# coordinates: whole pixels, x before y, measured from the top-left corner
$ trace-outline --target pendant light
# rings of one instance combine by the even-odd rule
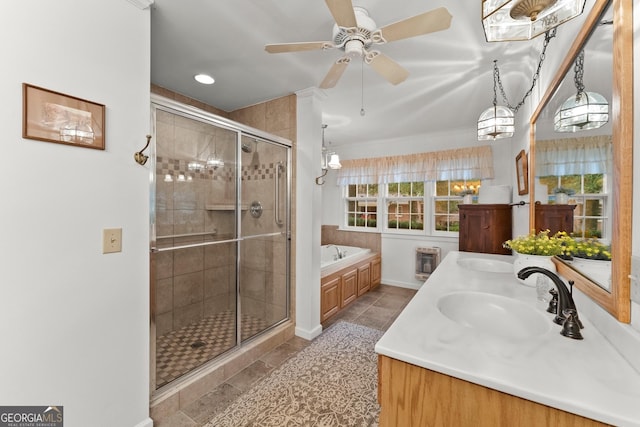
[[[493,106],[483,111],[478,120],[477,126],[478,140],[494,140],[502,138],[512,137],[515,129],[515,120],[513,111],[505,106],[497,105],[497,93],[496,89],[498,77],[497,64],[497,60],[494,60],[494,71],[493,75],[494,79],[493,91],[494,93]]]
[[[554,119],[554,130],[558,132],[575,132],[579,131],[599,128],[608,122],[609,116],[608,102],[601,94],[593,92],[586,92],[583,84],[584,62],[584,50],[581,51],[576,60],[574,70],[575,72],[574,81],[577,91],[576,95],[569,98],[564,102],[556,112]]]
[[[583,11],[586,0],[482,0],[482,22],[487,42],[526,40],[532,39],[565,22],[580,15]]]

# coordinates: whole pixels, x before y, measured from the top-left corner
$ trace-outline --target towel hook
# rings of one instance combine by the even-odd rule
[[[148,160],[148,156],[143,154],[143,153],[147,148],[149,145],[150,141],[152,137],[151,135],[146,135],[147,142],[143,149],[138,152],[134,153],[134,157],[135,161],[141,165],[144,165],[147,161]]]

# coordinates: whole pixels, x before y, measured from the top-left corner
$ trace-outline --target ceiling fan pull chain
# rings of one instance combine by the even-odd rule
[[[361,65],[361,106],[360,115],[364,117],[365,116],[364,101],[364,68],[365,58],[363,55]]]

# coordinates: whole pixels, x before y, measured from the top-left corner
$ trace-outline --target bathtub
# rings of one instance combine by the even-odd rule
[[[351,246],[337,245],[330,244],[321,246],[321,276],[323,277],[341,269],[370,255],[371,251],[370,249]],[[340,259],[335,259],[337,256],[337,251],[337,247],[344,256]]]

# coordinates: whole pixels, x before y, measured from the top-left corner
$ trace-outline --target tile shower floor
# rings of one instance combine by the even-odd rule
[[[294,337],[263,356],[257,361],[208,393],[169,418],[161,420],[154,420],[154,427],[196,427],[205,425],[217,412],[222,410],[276,368],[307,346],[310,342],[298,337]],[[324,330],[337,321],[342,320],[381,330],[387,329],[414,295],[416,291],[414,290],[384,285],[380,286],[357,299],[346,308],[323,324]]]
[[[156,343],[156,384],[160,387],[174,380],[235,346],[236,342],[236,312],[229,310],[204,318],[200,321],[170,332],[157,338]],[[245,339],[254,335],[267,327],[267,323],[261,319],[243,315],[241,336]]]

